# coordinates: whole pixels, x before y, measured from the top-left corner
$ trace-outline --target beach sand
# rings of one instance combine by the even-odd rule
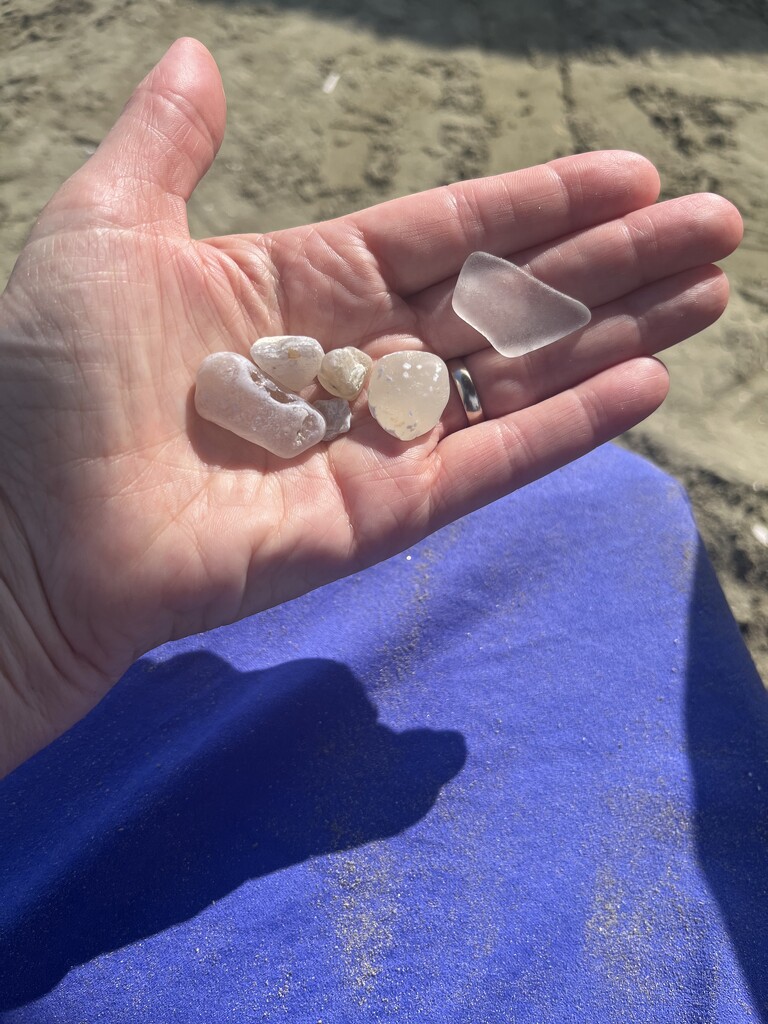
[[[654,160],[661,173],[665,198],[700,189],[721,192],[739,207],[746,221],[745,245],[724,264],[732,281],[732,303],[721,321],[694,340],[663,355],[672,372],[672,393],[664,408],[622,440],[674,474],[688,489],[704,538],[738,622],[764,678],[768,679],[768,228],[766,217],[768,138],[765,57],[768,47],[768,10],[762,0],[376,0],[360,5],[345,0],[273,2],[170,0],[0,0],[0,282],[5,280],[33,219],[50,194],[96,147],[136,82],[177,35],[195,35],[211,49],[221,68],[229,104],[228,132],[218,161],[191,201],[190,222],[196,236],[284,227],[335,215],[440,183],[522,167],[572,152],[609,147],[634,149]]]

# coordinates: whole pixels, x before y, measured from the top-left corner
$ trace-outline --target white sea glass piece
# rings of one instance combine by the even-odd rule
[[[496,350],[506,357],[521,356],[550,344],[585,326],[591,319],[590,309],[578,301],[548,286],[514,264],[484,252],[475,252],[468,257],[461,270],[453,293],[452,304],[456,314],[485,337]]]
[[[286,336],[261,337],[252,346],[250,352],[253,362],[268,376],[282,386],[294,391],[307,387],[316,377],[320,369],[324,352],[317,340],[306,336]]]
[[[437,356],[430,353],[417,351],[404,351],[386,355],[376,363],[371,376],[368,391],[368,401],[371,413],[384,430],[402,440],[411,440],[426,433],[436,425],[448,401],[450,392],[450,379],[446,364]]]
[[[294,457],[321,441],[325,435],[326,423],[321,413],[297,395],[290,393],[269,378],[243,355],[230,352],[219,352],[206,357],[198,369],[195,394],[195,406],[200,416],[285,459]]]
[[[349,431],[351,424],[351,411],[348,401],[338,398],[332,399],[322,399],[315,402],[314,406],[322,415],[326,423],[326,432],[323,440],[329,441]]]
[[[372,359],[364,352],[351,346],[330,351],[323,357],[318,376],[319,383],[330,393],[340,398],[353,400],[359,395],[372,364]]]

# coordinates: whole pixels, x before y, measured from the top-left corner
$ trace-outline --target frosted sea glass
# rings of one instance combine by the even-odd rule
[[[475,252],[468,257],[462,268],[453,293],[452,304],[456,314],[485,337],[496,350],[506,357],[521,356],[550,344],[585,326],[591,318],[590,310],[580,302],[548,286],[514,264],[487,253]]]
[[[326,432],[326,422],[322,414],[297,395],[287,391],[268,377],[243,355],[230,352],[218,352],[207,357],[198,369],[195,394],[195,407],[200,416],[283,458],[292,458],[323,440]]]
[[[384,430],[401,440],[411,440],[426,433],[436,425],[448,401],[450,392],[450,379],[446,364],[437,356],[427,352],[405,351],[386,355],[375,364],[368,387],[368,402],[371,413]]]

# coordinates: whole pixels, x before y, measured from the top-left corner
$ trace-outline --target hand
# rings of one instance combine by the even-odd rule
[[[199,43],[181,39],[142,83],[99,150],[57,193],[38,219],[0,303],[0,460],[5,468],[0,489],[0,765],[8,769],[63,731],[93,706],[138,655],[161,642],[243,617],[386,557],[438,527],[582,455],[652,413],[667,393],[667,374],[651,354],[703,329],[721,314],[727,299],[727,280],[710,262],[725,257],[740,241],[740,216],[716,195],[692,196],[657,205],[658,176],[648,161],[628,153],[588,153],[519,172],[432,190],[319,225],[267,234],[191,240],[184,204],[214,158],[224,130],[225,108],[220,78],[211,57]],[[207,353],[224,349],[245,353],[256,336],[289,332],[314,336],[326,347],[357,345],[376,357],[392,350],[425,347],[445,357],[463,356],[476,383],[488,420],[469,429],[456,394],[437,430],[407,446],[382,432],[360,403],[349,435],[286,463],[196,417],[191,399],[196,370]],[[450,294],[463,259],[476,248],[507,256],[593,308],[593,322],[580,334],[513,363],[500,357],[450,311]]]

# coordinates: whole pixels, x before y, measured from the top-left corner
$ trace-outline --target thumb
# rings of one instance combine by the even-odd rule
[[[122,225],[175,221],[181,230],[187,231],[185,204],[213,161],[223,138],[226,116],[226,105],[221,78],[213,57],[202,44],[192,38],[183,38],[176,41],[133,93],[116,123],[92,157],[64,188],[61,197],[68,206],[74,198],[77,206],[96,207],[100,216]]]

